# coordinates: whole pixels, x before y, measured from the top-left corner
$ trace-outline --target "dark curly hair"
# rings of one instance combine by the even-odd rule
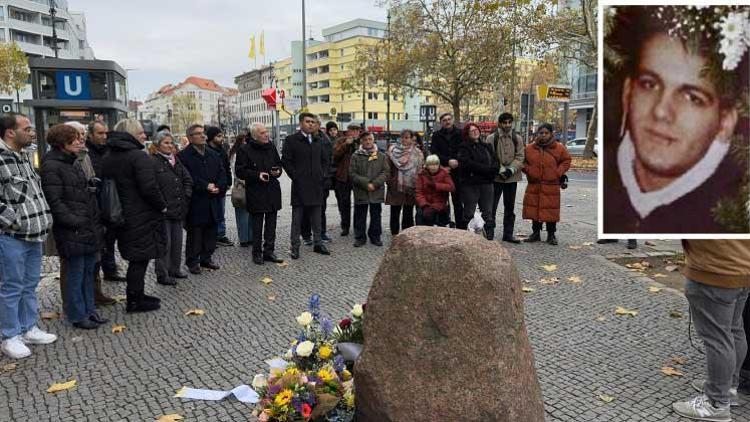
[[[55,148],[61,149],[75,141],[80,135],[77,129],[71,126],[63,124],[57,124],[50,128],[46,135],[46,142],[51,146]]]

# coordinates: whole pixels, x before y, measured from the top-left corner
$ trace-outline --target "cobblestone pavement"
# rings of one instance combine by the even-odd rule
[[[296,328],[294,318],[304,307],[309,294],[321,293],[324,312],[339,319],[353,303],[366,300],[368,288],[385,249],[372,246],[352,249],[352,239],[338,236],[336,201],[331,195],[328,210],[332,257],[319,256],[303,245],[301,259],[284,268],[252,265],[248,248],[219,248],[215,256],[222,269],[184,280],[176,288],[157,285],[150,269],[146,291],[163,298],[161,311],[127,316],[123,304],[101,309],[103,315],[128,328],[121,334],[112,334],[108,326],[92,333],[76,330],[61,320],[43,321],[41,325],[61,337],[53,346],[33,346],[33,356],[17,362],[15,370],[0,372],[0,421],[149,421],[170,413],[179,413],[189,420],[250,420],[251,407],[231,399],[219,402],[185,401],[171,397],[182,386],[225,390],[250,381],[255,373],[265,367],[264,360],[281,352]],[[590,175],[572,175],[569,189],[564,192],[558,248],[543,244],[510,246],[522,277],[536,290],[526,295],[526,322],[534,349],[549,421],[678,421],[670,406],[673,401],[695,395],[688,383],[704,374],[704,359],[688,342],[688,320],[671,318],[669,312],[676,309],[687,316],[687,301],[676,291],[647,292],[654,281],[636,277],[601,256],[624,252],[624,243],[570,249],[595,240],[596,181]],[[40,286],[41,311],[59,311],[59,290],[51,273]],[[280,213],[277,248],[279,256],[288,257],[288,228],[291,218],[289,206]],[[76,388],[53,395],[45,392],[52,383],[77,379]],[[750,411],[744,401],[734,410],[735,421],[750,420]],[[666,377],[658,371],[667,364],[685,372],[685,377]],[[614,316],[616,306],[639,310],[636,317]],[[124,284],[104,283],[108,294],[124,294]],[[557,285],[542,285],[537,280],[551,275],[561,278]],[[203,317],[185,317],[184,312],[197,307],[206,311]],[[530,223],[522,221],[516,223],[517,233],[529,233]],[[670,364],[671,357],[686,356],[685,365]],[[231,206],[228,213],[230,237],[235,230]],[[552,275],[540,267],[545,264],[559,265]],[[580,285],[567,282],[570,276],[580,276]],[[55,271],[54,260],[45,263],[46,271]],[[600,394],[615,397],[609,404],[600,399]],[[268,286],[259,281],[267,275],[274,279]],[[389,213],[385,210],[383,220],[386,233]],[[0,357],[0,369],[11,361]],[[283,193],[290,194],[287,182]],[[521,202],[524,184],[517,199]]]

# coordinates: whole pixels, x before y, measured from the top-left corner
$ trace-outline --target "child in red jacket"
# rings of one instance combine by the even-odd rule
[[[448,226],[450,220],[450,207],[448,203],[449,193],[455,191],[455,186],[450,174],[446,169],[441,167],[438,155],[429,155],[425,161],[425,167],[419,172],[416,183],[417,221],[418,225],[432,226],[436,225],[442,227]]]

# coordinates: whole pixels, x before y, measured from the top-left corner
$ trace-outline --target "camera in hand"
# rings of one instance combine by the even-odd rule
[[[564,175],[559,178],[560,188],[562,189],[566,189],[568,186],[568,176],[566,175]]]

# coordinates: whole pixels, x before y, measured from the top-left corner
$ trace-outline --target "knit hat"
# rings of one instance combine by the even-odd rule
[[[438,156],[433,154],[428,156],[425,161],[425,165],[437,164],[439,165],[440,164],[440,160]]]
[[[331,128],[336,128],[338,131],[338,128],[337,124],[333,121],[328,121],[325,127],[326,128],[326,132],[329,132]]]
[[[215,138],[218,134],[222,133],[222,131],[220,128],[212,126],[208,126],[206,130],[207,141],[209,141],[209,142]]]

